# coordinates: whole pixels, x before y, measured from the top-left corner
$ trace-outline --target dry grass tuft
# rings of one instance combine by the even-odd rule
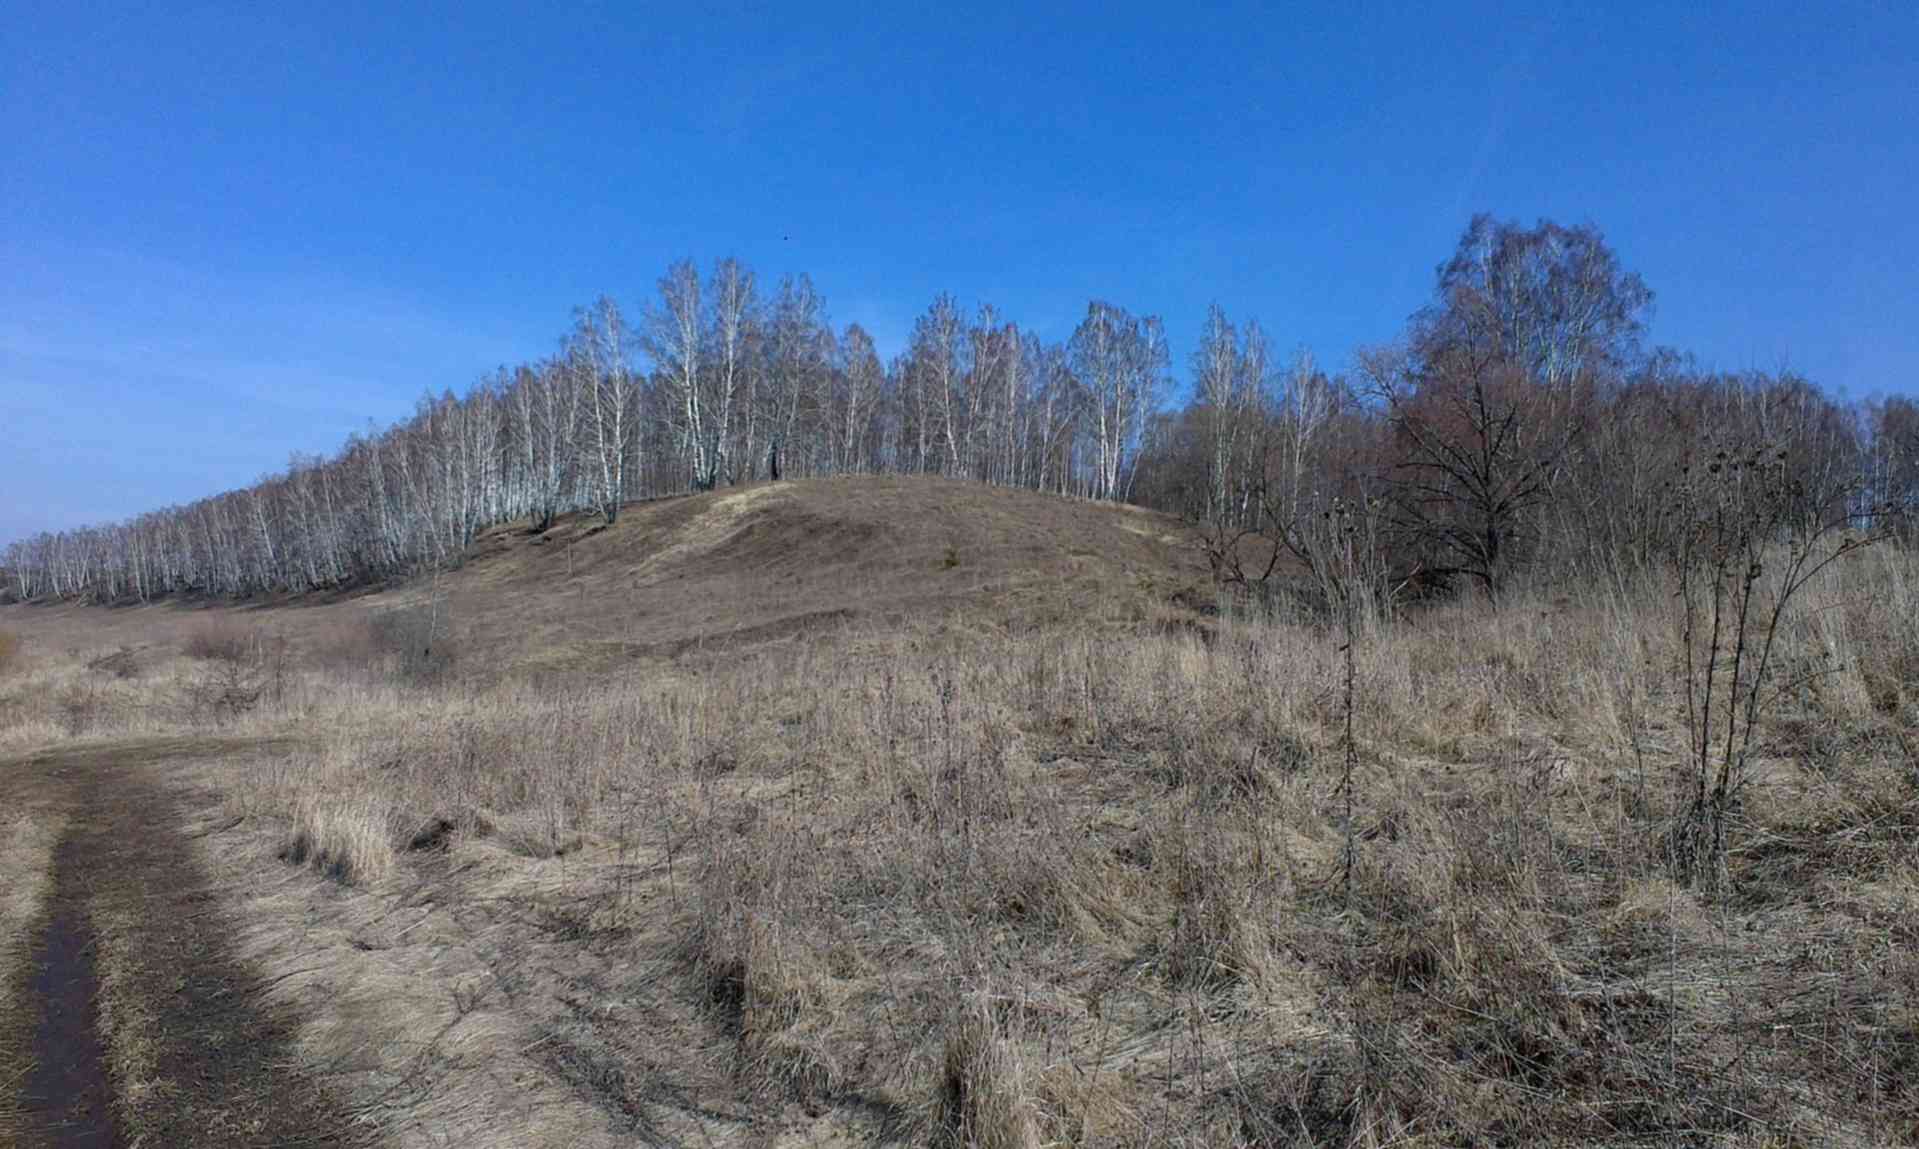
[[[1241,984],[1254,988],[1269,986],[1281,976],[1276,961],[1282,941],[1278,918],[1293,897],[1284,854],[1268,838],[1256,814],[1236,812],[1226,815],[1182,812],[1157,841],[1154,852],[1169,875],[1173,921],[1164,941],[1163,972],[1174,985],[1196,990],[1218,990]]]
[[[361,885],[377,882],[392,872],[396,863],[391,811],[374,796],[348,795],[303,795],[294,812],[281,853],[288,862],[307,865],[343,883]]]
[[[9,630],[0,630],[0,675],[10,674],[22,660],[23,643],[18,635]]]
[[[947,1030],[937,1108],[934,1117],[933,1143],[963,1149],[1038,1149],[1041,1141],[1034,1100],[1029,1091],[1025,1068],[1018,1046],[1006,1036],[989,999],[976,994],[961,1005]]]

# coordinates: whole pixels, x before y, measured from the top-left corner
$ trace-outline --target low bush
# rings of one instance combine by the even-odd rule
[[[228,619],[216,618],[206,620],[192,629],[183,642],[182,651],[190,658],[211,662],[238,662],[247,658],[256,636],[247,629]]]
[[[140,676],[142,668],[138,658],[139,651],[133,647],[122,645],[114,651],[88,660],[86,669],[94,674],[121,680],[131,680]]]
[[[240,632],[237,638],[225,632],[201,635],[206,640],[199,644],[201,665],[187,675],[183,689],[188,721],[197,724],[222,724],[249,713],[265,702],[280,703],[284,698],[291,671],[291,649],[285,638]]]
[[[68,685],[57,694],[56,701],[62,730],[68,737],[79,737],[90,733],[100,722],[105,705],[105,698],[98,685],[89,679]]]

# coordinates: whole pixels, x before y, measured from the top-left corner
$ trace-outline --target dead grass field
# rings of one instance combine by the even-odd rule
[[[1673,882],[1664,842],[1685,801],[1676,630],[1663,589],[1557,588],[1492,609],[1469,601],[1366,620],[1356,644],[1358,746],[1350,894],[1341,780],[1341,638],[1307,613],[1207,618],[1204,567],[1170,519],[927,479],[845,479],[748,489],[637,507],[612,530],[489,535],[463,569],[376,596],[234,609],[0,609],[21,649],[0,682],[0,746],[71,745],[180,731],[297,739],[280,751],[198,755],[151,768],[193,814],[192,843],[272,1004],[301,1016],[297,1053],[396,1144],[1508,1145],[1543,1144],[1895,1145],[1919,1142],[1919,759],[1919,562],[1892,548],[1869,550],[1820,576],[1782,634],[1785,693],[1767,713],[1753,781],[1736,810],[1726,890],[1706,897]]]

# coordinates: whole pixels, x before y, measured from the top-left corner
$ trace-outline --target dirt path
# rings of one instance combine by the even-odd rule
[[[372,1140],[324,1090],[293,1067],[291,1019],[262,1005],[260,979],[229,952],[229,924],[198,868],[170,796],[145,773],[159,760],[231,749],[203,739],[64,749],[0,763],[0,802],[24,803],[65,818],[65,832],[51,854],[52,881],[6,1011],[0,1015],[0,1044],[26,1056],[11,1105],[20,1143],[27,1146],[364,1145]]]
[[[29,1047],[30,1067],[21,1107],[27,1128],[41,1131],[57,1144],[78,1147],[115,1146],[105,1048],[99,1032],[98,986],[94,938],[86,910],[83,860],[70,838],[54,851],[52,892],[45,913],[45,923],[32,953],[30,993],[22,1001],[23,1011],[38,1006],[39,1016]]]

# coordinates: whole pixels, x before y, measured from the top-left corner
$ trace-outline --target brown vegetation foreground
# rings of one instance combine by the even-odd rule
[[[1781,635],[1780,672],[1727,833],[1726,881],[1706,895],[1676,881],[1668,843],[1691,798],[1675,607],[1667,587],[1435,607],[1365,622],[1357,635],[1353,871],[1346,881],[1341,639],[1304,613],[1180,630],[1056,624],[1019,634],[857,616],[804,639],[767,637],[730,654],[666,649],[562,679],[548,655],[528,656],[540,674],[410,666],[399,654],[346,661],[309,640],[152,645],[115,664],[112,649],[61,652],[31,609],[0,614],[27,639],[0,688],[0,743],[195,727],[303,736],[291,752],[203,761],[173,778],[224,803],[199,842],[247,925],[238,944],[307,1019],[298,1047],[401,1143],[838,1143],[884,1139],[951,1144],[1901,1144],[1919,1139],[1918,761],[1919,564],[1890,547],[1838,563],[1807,589]],[[264,630],[297,612],[235,615]]]

